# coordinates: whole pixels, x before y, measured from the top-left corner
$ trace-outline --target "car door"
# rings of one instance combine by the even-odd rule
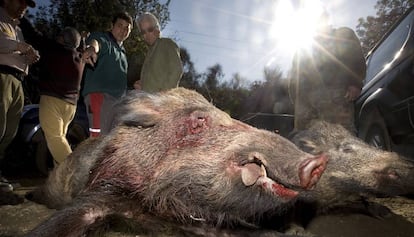
[[[411,113],[410,104],[414,97],[413,62],[414,43],[413,38],[413,24],[414,12],[411,12],[393,31],[384,42],[390,44],[387,50],[387,55],[391,60],[384,65],[385,76],[386,78],[384,87],[392,96],[386,100],[384,106],[390,107],[387,113],[383,116],[389,129],[390,136],[396,136],[408,134],[412,128],[410,121]]]
[[[399,37],[399,39],[390,39],[396,42],[403,42],[400,48],[395,48],[394,58],[390,67],[392,68],[389,73],[390,78],[389,83],[386,87],[395,97],[396,100],[391,102],[392,108],[391,113],[386,117],[387,123],[390,128],[390,132],[392,136],[405,135],[413,132],[413,124],[411,120],[414,114],[413,110],[414,98],[414,50],[414,43],[413,20],[414,12],[413,12],[406,17],[396,29],[399,33],[394,36],[390,35],[392,37]]]

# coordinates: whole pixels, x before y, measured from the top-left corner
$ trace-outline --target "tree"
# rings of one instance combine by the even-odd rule
[[[211,89],[215,89],[218,87],[219,83],[224,76],[223,69],[222,71],[222,67],[220,64],[216,64],[211,67],[207,69],[207,73],[204,74],[204,79],[205,77],[204,83],[207,88],[211,90]]]
[[[49,28],[49,32],[60,29],[66,26],[71,26],[76,28],[81,31],[96,31],[107,30],[110,26],[113,15],[120,11],[127,11],[134,19],[140,14],[147,11],[151,12],[157,16],[160,22],[161,28],[165,27],[165,26],[169,20],[169,13],[168,8],[170,0],[165,1],[165,3],[161,3],[157,0],[94,0],[90,1],[78,0],[50,0],[50,4],[47,6],[41,6],[34,17],[34,23],[48,24]]]
[[[41,6],[36,14],[32,18],[37,29],[50,38],[54,37],[60,30],[67,26],[71,26],[81,31],[104,31],[110,28],[113,15],[121,11],[127,11],[134,19],[140,14],[147,11],[156,15],[160,22],[161,28],[165,27],[169,20],[169,14],[168,7],[171,0],[167,0],[162,3],[158,0],[94,0],[90,1],[80,0],[50,0],[49,6]],[[129,66],[128,80],[130,85],[139,78],[139,73],[147,51],[147,47],[140,37],[136,26],[134,27],[129,37],[124,44],[128,56]]]
[[[188,88],[195,89],[200,93],[208,100],[217,107],[228,113],[231,117],[238,118],[242,115],[242,103],[248,94],[248,89],[242,86],[246,80],[237,74],[233,75],[232,79],[228,81],[224,81],[224,75],[222,71],[222,66],[218,64],[209,67],[205,73],[199,74],[191,70],[192,66],[192,61],[185,57],[189,57],[185,49],[181,54],[184,67],[184,74],[180,84],[182,86],[188,86]]]
[[[361,41],[364,52],[368,53],[369,51],[393,25],[401,15],[403,15],[410,7],[414,5],[414,0],[378,0],[375,6],[376,12],[376,16],[368,16],[366,19],[360,18],[357,27],[356,31]]]
[[[180,81],[180,86],[191,89],[198,90],[199,90],[200,86],[199,79],[200,81],[201,75],[195,71],[194,63],[191,60],[190,54],[188,53],[187,49],[181,47],[180,51],[181,59],[183,66],[183,75]]]
[[[243,103],[246,99],[249,94],[249,89],[245,86],[247,79],[243,78],[237,73],[232,76],[232,78],[228,81],[224,81],[221,85],[221,92],[218,96],[222,99],[220,102],[222,107],[234,118],[239,119],[243,116]]]
[[[236,73],[232,75],[231,79],[223,82],[223,84],[224,86],[232,89],[247,88],[249,87],[249,83],[247,79],[243,77],[238,73]]]
[[[220,64],[216,64],[208,68],[206,73],[202,74],[202,82],[200,90],[200,93],[205,96],[205,98],[209,99],[212,103],[216,103],[214,99],[216,99],[215,93],[214,93],[217,89],[219,85],[219,82],[224,76],[222,69],[222,67]]]
[[[266,68],[264,71],[265,82],[256,82],[251,86],[250,90],[250,94],[243,103],[244,105],[244,114],[253,113],[292,113],[293,109],[290,102],[288,94],[288,80],[284,77],[282,72],[280,68],[276,67],[277,68]]]

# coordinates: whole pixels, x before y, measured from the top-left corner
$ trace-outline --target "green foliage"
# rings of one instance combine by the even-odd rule
[[[35,25],[37,29],[50,38],[54,37],[60,30],[67,26],[71,26],[81,31],[86,31],[90,32],[99,31],[105,31],[110,29],[113,16],[120,11],[127,11],[134,19],[140,14],[147,11],[152,13],[157,16],[160,22],[161,28],[165,27],[169,20],[169,13],[168,8],[170,0],[165,1],[151,0],[60,0],[50,0],[49,6],[41,6],[33,19]],[[134,27],[129,38],[123,43],[126,49],[130,67],[128,78],[130,85],[139,78],[140,69],[144,59],[147,48],[140,37],[136,26]]]
[[[360,17],[356,32],[360,38],[364,52],[367,53],[381,38],[391,27],[395,23],[399,17],[405,13],[410,7],[414,5],[414,0],[378,0],[375,6],[376,12],[376,16],[369,16],[365,19]]]
[[[78,0],[50,0],[50,4],[47,6],[41,6],[35,16],[34,23],[47,24],[49,28],[49,32],[60,29],[66,26],[71,26],[76,28],[80,31],[101,31],[108,30],[111,26],[111,21],[114,14],[121,11],[127,11],[134,19],[140,14],[147,11],[151,12],[158,17],[162,28],[166,25],[169,20],[169,15],[168,6],[171,1],[167,0],[164,4],[157,0],[96,0],[92,1]]]
[[[217,89],[218,86],[220,81],[223,79],[224,75],[221,65],[217,64],[216,64],[206,70],[208,71],[203,75],[204,79],[204,88],[208,91],[206,92]]]
[[[202,76],[198,73],[196,71],[194,64],[191,60],[190,54],[188,53],[187,49],[181,47],[180,51],[181,59],[183,66],[183,75],[180,81],[180,86],[183,87],[187,88],[196,89],[200,87],[199,85],[199,81],[201,77]]]
[[[234,75],[231,80],[225,81],[223,80],[224,76],[221,65],[216,64],[208,68],[206,73],[201,74],[197,73],[186,49],[181,49],[181,56],[183,64],[184,72],[183,76],[180,82],[180,86],[195,90],[202,94],[203,96],[213,104],[235,118],[240,118],[243,114],[242,106],[243,107],[242,102],[247,98],[249,91],[247,88],[242,86],[244,79],[237,74]]]
[[[289,98],[288,89],[288,79],[284,77],[282,71],[278,68],[274,68],[272,69],[265,69],[264,71],[265,81],[262,82],[258,81],[251,85],[248,96],[244,102],[243,110],[243,114],[247,115],[253,113],[270,113],[285,114],[283,113],[292,114],[293,112],[293,108]]]

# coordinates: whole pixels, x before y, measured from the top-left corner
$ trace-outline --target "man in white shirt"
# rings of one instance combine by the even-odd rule
[[[0,0],[0,173],[1,171],[1,162],[4,157],[5,150],[11,142],[16,134],[24,102],[24,96],[21,82],[28,73],[29,66],[40,59],[38,51],[24,41],[21,29],[18,27],[19,19],[23,17],[28,7],[35,7],[35,2],[31,0]],[[13,186],[0,174],[0,189],[3,191],[13,191]]]

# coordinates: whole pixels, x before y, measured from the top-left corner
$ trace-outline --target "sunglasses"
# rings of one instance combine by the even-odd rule
[[[147,33],[151,33],[155,31],[156,29],[156,27],[152,26],[154,27],[151,27],[145,30],[146,29],[141,29],[140,32],[141,35],[145,35]]]

